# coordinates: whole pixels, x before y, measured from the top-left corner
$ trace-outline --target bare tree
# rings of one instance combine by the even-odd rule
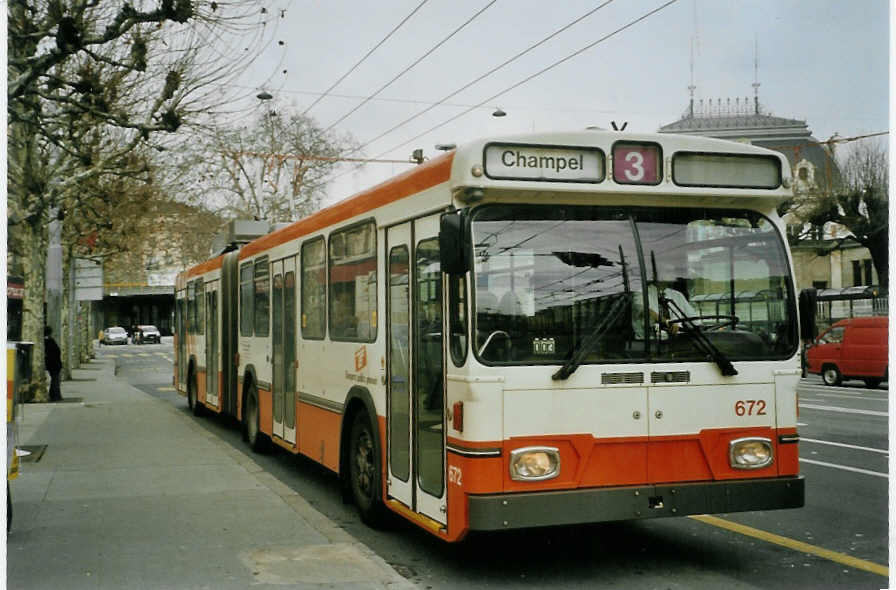
[[[325,178],[338,164],[341,156],[355,149],[357,143],[349,136],[342,136],[322,130],[312,118],[289,111],[287,107],[276,105],[259,113],[249,126],[239,128],[225,127],[216,130],[204,150],[213,154],[201,172],[206,179],[210,197],[209,207],[219,209],[224,216],[263,219],[273,222],[294,220],[318,210],[324,194]]]
[[[228,31],[239,36],[264,28],[264,9],[256,1],[148,0],[134,4],[108,0],[10,0],[8,12],[8,229],[10,254],[21,264],[26,280],[23,325],[24,337],[36,342],[32,374],[43,377],[43,303],[48,221],[51,214],[71,225],[89,203],[105,198],[108,206],[120,205],[128,196],[101,191],[108,180],[119,176],[148,181],[147,159],[133,154],[151,145],[157,133],[176,133],[183,124],[209,104],[208,99],[223,100],[220,91],[211,85],[244,67],[255,51],[224,55],[220,44],[209,42]],[[82,226],[66,229],[67,236],[76,236],[90,229]]]
[[[804,207],[800,215],[810,226],[821,227],[828,223],[833,223],[843,228],[849,235],[836,241],[834,247],[838,247],[845,237],[853,239],[869,250],[873,264],[878,274],[880,285],[885,289],[888,284],[888,192],[889,182],[888,178],[889,162],[885,144],[873,141],[865,141],[851,145],[841,158],[840,167],[842,181],[834,190],[816,195]]]

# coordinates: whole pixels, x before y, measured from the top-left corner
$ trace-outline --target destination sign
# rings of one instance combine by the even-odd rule
[[[485,147],[484,160],[485,173],[489,178],[565,182],[582,182],[593,183],[602,181],[605,173],[604,156],[600,149],[592,148],[553,146],[537,146],[513,144],[489,144]]]

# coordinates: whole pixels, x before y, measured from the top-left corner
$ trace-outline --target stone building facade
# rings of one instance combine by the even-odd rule
[[[794,180],[794,209],[798,210],[801,203],[836,187],[840,179],[840,173],[829,145],[813,137],[806,121],[773,116],[762,108],[757,98],[724,99],[691,102],[681,118],[660,128],[658,132],[698,135],[752,144],[780,152],[786,157],[791,167]],[[836,289],[864,285],[878,285],[878,280],[868,250],[851,239],[844,239],[845,233],[837,224],[827,224],[823,227],[806,228],[792,213],[784,216],[791,242],[798,289],[813,287],[824,289]],[[797,234],[806,234],[808,229],[809,239],[795,240]]]

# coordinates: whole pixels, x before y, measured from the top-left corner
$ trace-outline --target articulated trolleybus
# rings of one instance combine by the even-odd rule
[[[339,474],[346,498],[355,502],[365,522],[375,523],[391,510],[447,541],[459,541],[470,531],[798,507],[804,504],[804,479],[799,475],[796,386],[800,375],[797,312],[792,264],[776,206],[791,195],[788,162],[779,154],[753,146],[698,137],[591,131],[502,137],[477,141],[432,159],[406,173],[183,272],[177,280],[176,386],[195,412],[227,413],[239,420],[254,451],[273,444],[311,458]]]

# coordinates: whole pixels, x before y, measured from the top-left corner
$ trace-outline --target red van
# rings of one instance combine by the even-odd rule
[[[839,385],[843,379],[862,379],[868,388],[875,388],[888,378],[888,317],[883,316],[843,319],[819,336],[815,343],[807,352],[808,372],[822,375],[823,382],[828,385]]]

